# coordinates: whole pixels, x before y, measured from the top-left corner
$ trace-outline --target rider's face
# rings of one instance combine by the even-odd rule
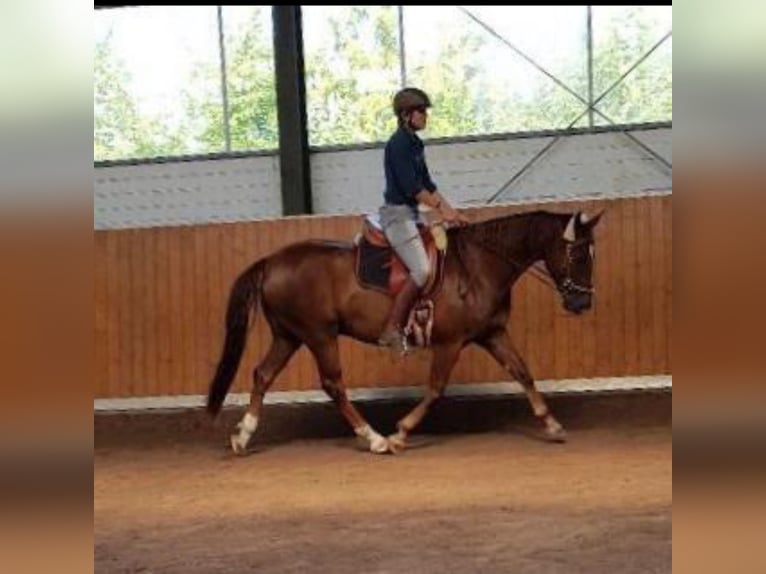
[[[412,129],[416,130],[420,130],[424,129],[427,123],[428,113],[427,108],[423,107],[413,109],[410,113],[410,117],[409,122]]]

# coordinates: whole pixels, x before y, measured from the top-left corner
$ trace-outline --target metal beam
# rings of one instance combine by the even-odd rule
[[[398,29],[399,49],[400,71],[400,87],[403,88],[407,86],[406,63],[405,41],[404,32],[404,6],[397,6],[398,12]]]
[[[300,6],[284,6],[278,5],[273,7],[275,65],[281,183],[283,210],[284,215],[312,214],[312,201],[307,123],[301,12]]]
[[[226,62],[226,56],[222,5],[217,6],[217,18],[219,46],[219,55],[221,74],[221,84],[223,115],[223,125],[225,140],[225,148],[226,152],[231,152],[230,119],[228,97],[228,86]]]
[[[594,127],[593,108],[593,84],[594,80],[593,73],[593,40],[592,17],[592,6],[588,4],[587,9],[587,63],[588,85],[588,107],[589,127]]]

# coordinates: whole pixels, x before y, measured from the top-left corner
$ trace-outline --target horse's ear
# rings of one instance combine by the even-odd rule
[[[563,234],[563,239],[570,242],[574,242],[576,239],[576,233],[575,228],[577,219],[582,215],[578,212],[573,215],[569,221],[567,225]]]
[[[581,211],[579,221],[582,226],[588,227],[592,229],[597,224],[604,213],[604,208],[594,216],[590,217],[585,213]]]

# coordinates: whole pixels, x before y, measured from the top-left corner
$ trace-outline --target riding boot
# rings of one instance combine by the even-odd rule
[[[390,346],[402,354],[406,349],[406,337],[403,331],[409,316],[410,311],[417,298],[419,291],[417,284],[413,281],[411,277],[408,277],[402,289],[397,295],[395,300],[387,323],[377,343],[382,346]]]

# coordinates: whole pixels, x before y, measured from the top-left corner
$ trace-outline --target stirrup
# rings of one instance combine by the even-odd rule
[[[397,351],[403,357],[410,353],[410,347],[407,336],[404,332],[398,331],[394,338],[386,340],[382,336],[378,340],[378,345],[392,350],[393,351]]]

